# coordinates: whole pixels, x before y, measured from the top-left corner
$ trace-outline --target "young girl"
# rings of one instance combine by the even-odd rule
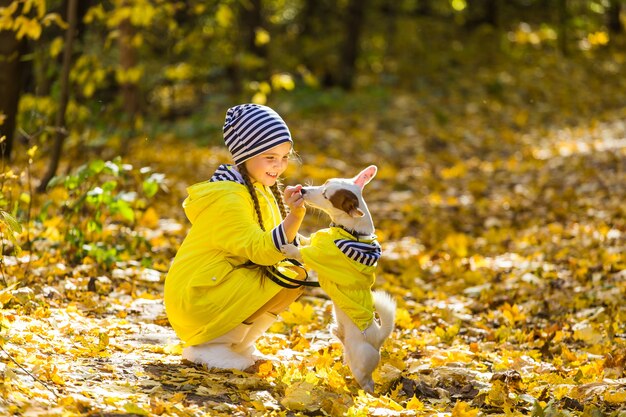
[[[245,104],[229,108],[223,129],[225,143],[232,156],[235,165],[220,165],[211,179],[188,188],[189,195],[183,203],[184,210],[192,225],[177,254],[165,280],[165,305],[169,322],[185,345],[182,355],[184,359],[211,367],[245,369],[252,365],[260,355],[253,344],[276,320],[277,315],[298,298],[302,290],[293,285],[282,286],[267,278],[268,268],[287,258],[281,250],[285,245],[294,243],[305,213],[300,185],[286,188],[283,195],[277,179],[286,170],[293,143],[289,129],[281,117],[269,107],[253,104]]]

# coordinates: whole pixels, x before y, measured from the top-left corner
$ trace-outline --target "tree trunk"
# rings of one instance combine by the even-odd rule
[[[51,179],[56,175],[62,151],[64,141],[67,135],[67,130],[65,124],[65,114],[69,98],[69,76],[71,68],[71,60],[74,40],[76,32],[77,16],[77,8],[78,0],[69,0],[68,5],[68,22],[69,26],[66,32],[63,59],[63,64],[61,76],[61,87],[59,107],[56,115],[55,140],[48,169],[37,189],[40,192],[44,192]]]
[[[500,0],[486,0],[485,9],[485,22],[495,28],[499,27],[499,6]]]
[[[466,10],[468,17],[465,23],[465,26],[470,29],[478,27],[485,24],[497,28],[499,23],[499,12],[500,0],[468,0],[467,5],[467,10]]]
[[[127,130],[126,130],[119,150],[120,154],[124,155],[129,151],[131,139],[134,135],[136,119],[140,112],[140,93],[138,83],[131,80],[127,80],[121,84],[121,90],[120,90],[124,115],[122,121],[126,123]],[[120,54],[119,59],[120,68],[123,73],[127,74],[132,70],[137,67],[138,63],[137,49],[133,44],[133,39],[136,33],[136,29],[132,24],[129,19],[124,19],[119,26],[119,50]],[[126,0],[121,6],[127,6],[130,0]]]
[[[433,13],[432,7],[431,0],[422,0],[417,2],[417,5],[415,9],[415,14],[419,16],[431,16]]]
[[[336,19],[332,13],[334,8],[336,11],[336,3],[329,5],[327,0],[304,0],[303,8],[299,17],[299,25],[302,28],[298,37],[297,52],[300,61],[306,69],[313,73],[318,80],[321,80],[322,87],[333,87],[336,83],[336,74],[335,65],[332,64],[334,55],[338,52],[330,50],[330,40],[333,36],[334,23],[332,19]]]
[[[567,0],[557,0],[558,6],[557,5],[558,12],[558,40],[559,48],[562,54],[566,56],[568,55],[568,13]]]
[[[399,14],[398,4],[396,0],[386,0],[383,6],[383,14],[385,21],[385,30],[386,50],[385,54],[392,59],[398,59],[395,55],[395,48],[397,33],[398,35],[397,29],[398,23],[397,21]]]
[[[120,35],[119,39],[120,61],[120,67],[123,73],[127,73],[137,66],[138,61],[136,48],[132,45],[132,41],[135,34],[135,29],[129,20],[124,20],[119,27]],[[121,89],[124,112],[131,126],[139,110],[139,91],[136,82],[125,82],[121,84]]]
[[[365,12],[367,5],[367,0],[350,0],[347,7],[347,15],[345,21],[344,41],[340,52],[339,75],[339,85],[344,89],[348,90],[352,89],[356,75],[356,63],[358,58],[361,35]]]
[[[620,18],[621,10],[622,7],[621,0],[610,0],[609,7],[607,11],[607,24],[610,34],[619,34],[624,33],[624,26]]]
[[[250,52],[259,57],[263,58],[267,58],[267,46],[256,44],[256,30],[264,27],[264,23],[262,13],[262,5],[261,0],[252,0],[242,3],[241,12],[241,19],[246,48]]]
[[[10,160],[12,154],[18,107],[22,83],[23,79],[22,74],[23,64],[20,60],[27,42],[23,39],[18,41],[15,36],[15,32],[6,30],[0,32],[0,111],[5,117],[4,123],[0,124],[0,137],[5,136],[5,140],[0,145],[0,158],[4,161]],[[10,5],[11,0],[0,0],[0,7],[6,7]]]
[[[268,72],[268,52],[267,45],[257,44],[257,30],[261,29],[265,29],[262,10],[262,4],[261,0],[248,0],[241,3],[240,12],[240,26],[242,34],[242,39],[245,51],[259,59],[260,65],[252,69],[249,75],[256,80],[261,80],[267,78]]]

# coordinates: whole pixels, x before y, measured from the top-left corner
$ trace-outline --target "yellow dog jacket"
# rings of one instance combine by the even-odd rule
[[[316,271],[321,288],[325,291],[336,305],[351,318],[362,332],[369,327],[374,317],[374,304],[371,289],[375,280],[375,270],[381,254],[381,248],[373,235],[372,238],[355,240],[355,236],[340,227],[331,227],[314,232],[311,236],[311,244],[301,248],[301,254],[306,266]]]

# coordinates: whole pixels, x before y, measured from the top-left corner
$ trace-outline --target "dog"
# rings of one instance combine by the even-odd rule
[[[378,167],[371,165],[351,179],[330,179],[321,186],[305,186],[301,191],[305,203],[328,214],[332,222],[329,228],[320,230],[312,234],[299,249],[300,258],[305,265],[317,273],[320,286],[329,296],[333,304],[334,322],[331,331],[342,343],[344,350],[344,361],[363,390],[370,393],[374,392],[373,372],[380,362],[380,348],[394,329],[396,303],[387,292],[370,290],[375,280],[374,271],[382,251],[376,239],[373,221],[362,194],[363,189],[376,175]]]

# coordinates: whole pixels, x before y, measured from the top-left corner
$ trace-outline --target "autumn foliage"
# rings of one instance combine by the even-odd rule
[[[47,163],[54,98],[27,94],[21,98],[18,122],[30,127],[13,160],[2,162],[0,176],[0,415],[92,416],[308,415],[385,416],[442,415],[456,417],[504,415],[626,417],[626,82],[624,49],[607,46],[609,34],[577,25],[579,48],[567,55],[556,48],[557,31],[548,26],[515,25],[507,29],[499,49],[484,41],[495,36],[489,31],[447,44],[445,25],[428,23],[437,54],[421,43],[422,61],[381,61],[372,40],[365,61],[385,68],[365,74],[353,91],[320,88],[321,75],[304,71],[297,77],[278,72],[242,92],[246,100],[265,101],[278,110],[291,128],[297,153],[283,182],[320,184],[329,177],[350,175],[374,162],[380,171],[364,191],[384,253],[378,265],[376,287],[391,293],[398,302],[396,329],[382,349],[382,362],[374,375],[376,396],[363,393],[341,361],[341,345],[329,333],[332,306],[323,292],[309,289],[257,343],[260,350],[275,360],[258,363],[250,372],[214,371],[180,361],[181,346],[164,316],[162,293],[166,271],[189,226],[180,207],[188,185],[207,179],[218,165],[229,160],[219,131],[227,107],[235,99],[218,94],[206,103],[194,102],[203,82],[197,69],[217,66],[214,54],[192,54],[204,35],[221,39],[210,47],[227,52],[232,10],[220,1],[211,14],[198,1],[190,14],[213,17],[202,26],[185,25],[178,49],[191,57],[185,64],[146,67],[99,63],[97,53],[82,54],[75,63],[72,82],[79,87],[68,110],[69,135],[59,172],[43,195],[34,191]],[[132,16],[138,50],[156,38],[140,38],[147,23],[172,24],[179,2],[145,3],[145,14],[91,8],[83,19],[107,35]],[[106,97],[106,86],[115,81],[151,87],[152,111],[117,124],[120,106],[98,113],[92,97]],[[306,235],[328,224],[325,216],[309,209],[302,232]],[[24,20],[17,29],[25,38],[49,26]],[[56,58],[63,46],[54,37],[47,52]],[[189,98],[194,111],[180,118],[168,118],[185,107]],[[105,57],[115,47],[109,42],[95,45]],[[444,2],[447,9],[465,7],[467,1]],[[33,20],[44,2],[31,2]],[[255,36],[269,43],[270,34],[260,31]],[[43,21],[57,26],[56,14]],[[303,48],[327,48],[303,42]]]

